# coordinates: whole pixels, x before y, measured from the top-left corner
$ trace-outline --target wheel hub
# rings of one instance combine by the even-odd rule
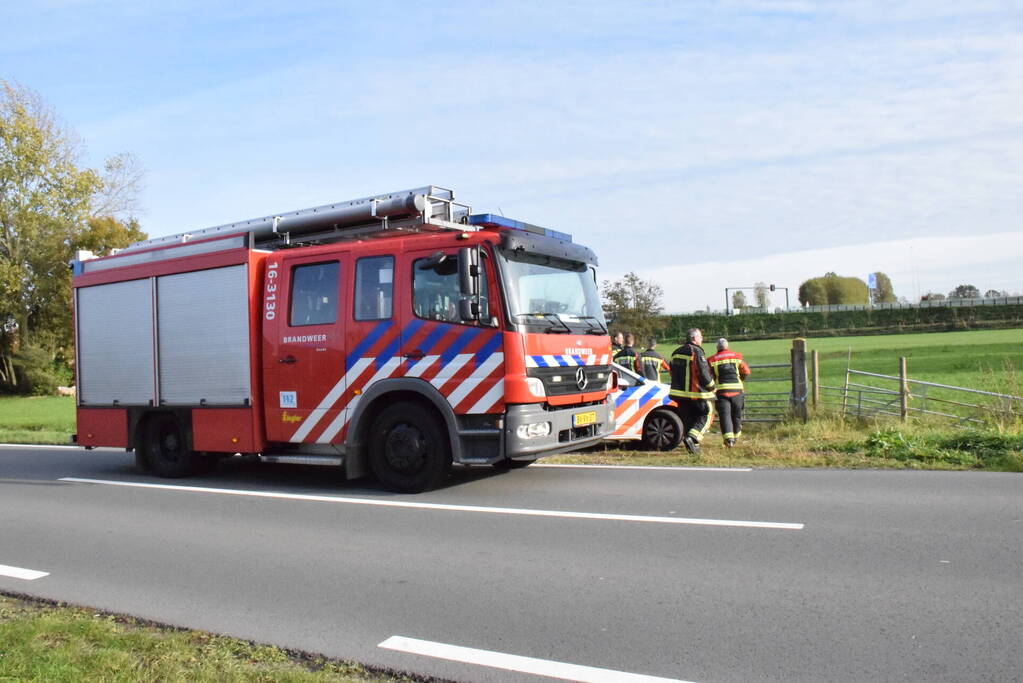
[[[385,456],[388,463],[395,470],[404,473],[413,473],[422,468],[426,458],[426,441],[420,430],[413,425],[401,424],[393,428],[387,436],[385,443]]]

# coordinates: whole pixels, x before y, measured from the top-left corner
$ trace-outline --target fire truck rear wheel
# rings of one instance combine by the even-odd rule
[[[436,487],[443,481],[451,463],[450,447],[436,416],[430,411],[418,404],[409,402],[399,402],[385,408],[372,424],[368,441],[370,467],[383,486],[394,491],[410,493],[422,492]]]
[[[683,423],[676,413],[670,409],[662,408],[654,411],[648,416],[644,424],[642,439],[645,446],[650,449],[664,451],[676,449],[681,443],[684,433]]]
[[[145,460],[152,472],[160,477],[176,478],[195,474],[202,470],[206,460],[190,449],[183,430],[177,420],[171,415],[155,415],[148,420],[145,427],[145,437],[143,445]]]

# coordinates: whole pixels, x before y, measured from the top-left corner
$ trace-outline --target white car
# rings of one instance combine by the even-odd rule
[[[615,405],[616,430],[607,440],[641,440],[646,447],[655,450],[672,450],[680,446],[684,433],[683,425],[675,409],[676,405],[670,397],[670,385],[661,382],[648,379],[621,365],[613,364],[613,369],[618,373],[618,390],[611,395]]]

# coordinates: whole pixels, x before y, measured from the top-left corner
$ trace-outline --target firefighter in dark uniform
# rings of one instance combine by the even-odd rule
[[[614,355],[613,361],[616,363],[633,371],[639,372],[637,363],[638,361],[638,353],[634,350],[635,339],[634,334],[630,333],[625,336],[625,346]]]
[[[729,448],[733,447],[741,433],[741,426],[744,408],[744,389],[743,380],[750,375],[750,369],[739,352],[729,350],[728,342],[724,337],[717,341],[717,352],[708,359],[716,385],[716,408],[720,421],[720,426],[725,446]]]
[[[616,355],[623,349],[624,345],[624,337],[622,332],[617,332],[614,336],[612,342],[612,358]]]
[[[699,445],[712,420],[712,403],[715,385],[705,354],[701,346],[703,338],[700,329],[688,329],[686,342],[673,352],[670,365],[671,379],[670,395],[676,404],[678,413],[687,431],[683,439],[683,443],[689,452],[695,454],[699,453]]]
[[[646,349],[639,354],[638,360],[641,374],[647,379],[656,381],[660,381],[660,375],[661,369],[670,373],[670,367],[664,357],[656,351],[656,339],[650,338]]]

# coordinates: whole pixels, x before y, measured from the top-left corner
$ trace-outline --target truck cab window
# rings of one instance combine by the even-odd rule
[[[331,324],[337,321],[338,300],[339,262],[331,262],[297,266],[292,271],[290,311],[289,321],[291,326],[299,326]]]
[[[462,297],[459,286],[458,269],[458,256],[454,254],[446,254],[442,260],[438,260],[438,255],[415,260],[413,264],[413,300],[414,312],[417,317],[454,323],[463,323],[459,316],[458,303]],[[480,288],[480,296],[481,304],[486,304],[488,297],[488,282],[485,266],[481,269]]]
[[[389,319],[392,315],[392,306],[394,259],[392,256],[376,256],[358,259],[356,270],[354,317],[359,321]]]

